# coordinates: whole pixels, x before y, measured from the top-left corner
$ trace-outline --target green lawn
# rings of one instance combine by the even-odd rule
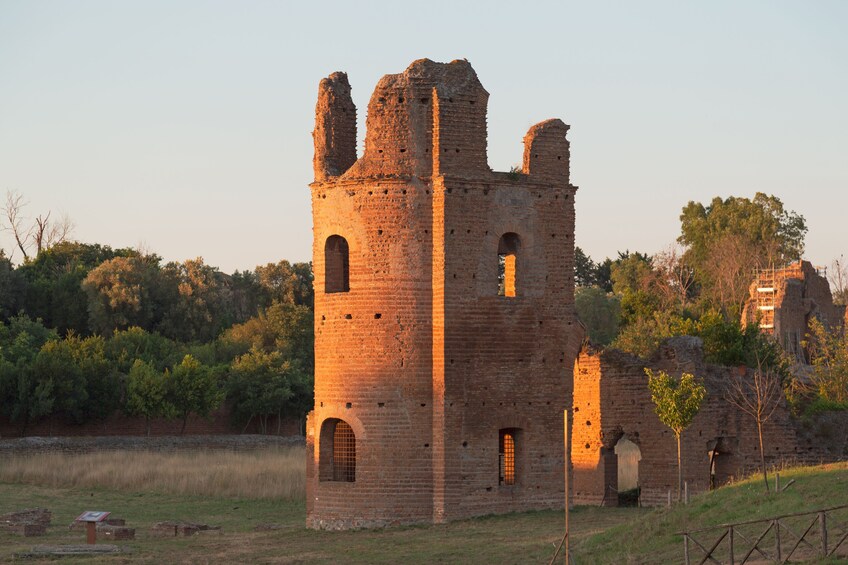
[[[611,528],[579,545],[579,551],[585,556],[577,559],[580,565],[588,563],[678,563],[682,561],[683,540],[677,532],[696,530],[716,525],[756,520],[844,505],[848,505],[848,462],[817,467],[802,467],[780,471],[782,486],[794,479],[795,483],[779,494],[765,494],[762,476],[757,475],[733,485],[694,497],[688,506],[676,506],[670,509],[657,509],[640,518],[638,522],[624,524]],[[848,527],[848,508],[834,513],[831,522],[841,522],[842,526],[830,532],[830,543],[835,543]],[[787,519],[786,523],[799,535],[811,524],[814,516]],[[756,524],[739,528],[742,535],[755,539],[766,529],[767,525]],[[839,551],[840,559],[830,559],[827,563],[848,563],[848,540]],[[696,537],[709,548],[720,534],[709,532]],[[737,537],[735,552],[737,561],[750,547]],[[693,548],[692,556],[697,564],[704,555]],[[793,535],[783,532],[785,543]],[[774,476],[769,476],[773,487]]]
[[[0,531],[0,562],[12,561],[15,552],[24,551],[39,543],[83,543],[85,532],[66,527],[82,510],[107,510],[137,529],[137,540],[122,543],[132,549],[132,554],[91,559],[63,558],[60,563],[466,563],[548,563],[562,534],[563,513],[547,511],[478,518],[441,525],[344,532],[318,532],[304,528],[305,507],[299,502],[192,496],[0,483],[0,513],[41,505],[53,511],[53,524],[46,537],[24,538]],[[729,522],[755,519],[848,503],[848,463],[823,467],[782,471],[782,481],[797,480],[785,493],[765,495],[757,478],[695,497],[690,505],[663,509],[577,507],[571,514],[573,556],[577,564],[682,563],[682,541],[676,532]],[[148,534],[152,523],[167,520],[183,520],[222,526],[222,533],[203,533],[190,538],[157,538]],[[280,529],[258,532],[253,529],[260,524],[278,524]],[[848,525],[848,511],[840,519]],[[842,553],[848,554],[848,543]]]
[[[381,530],[342,532],[321,532],[305,529],[305,507],[300,503],[169,495],[152,493],[128,493],[91,489],[67,489],[0,483],[0,512],[39,506],[53,511],[53,524],[46,537],[24,538],[4,532],[0,533],[0,561],[12,560],[14,552],[29,550],[35,544],[84,543],[83,530],[68,531],[67,525],[85,509],[106,510],[127,520],[127,526],[137,527],[136,540],[120,543],[132,548],[133,554],[82,559],[62,558],[61,563],[122,562],[143,563],[541,563],[547,563],[562,535],[563,512],[532,512],[467,520],[439,526],[402,527]],[[649,511],[635,509],[579,508],[572,512],[573,536],[578,540],[606,529],[613,525],[636,518]],[[222,526],[222,534],[207,533],[188,538],[160,538],[149,535],[150,525],[163,520],[184,520]],[[269,523],[278,524],[282,529],[260,532],[252,531],[256,525]]]

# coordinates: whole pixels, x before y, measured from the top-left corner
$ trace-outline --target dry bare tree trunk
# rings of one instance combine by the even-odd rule
[[[828,277],[831,287],[832,294],[836,302],[844,304],[848,299],[848,265],[845,261],[843,255],[839,255],[841,256],[833,261],[828,272]]]
[[[43,251],[57,244],[67,240],[73,229],[73,224],[67,215],[63,215],[58,222],[50,220],[51,212],[44,215],[38,215],[31,226],[27,227],[24,222],[23,209],[28,203],[24,200],[22,195],[14,191],[9,191],[6,195],[6,200],[3,212],[8,225],[5,229],[11,232],[18,248],[23,255],[25,261],[29,260],[30,256],[27,250],[34,244],[36,256]]]
[[[761,468],[763,476],[766,492],[770,492],[770,489],[766,469],[764,454],[763,432],[762,429],[762,421],[758,418],[757,424],[758,430],[759,446],[761,462]]]
[[[729,402],[754,419],[757,425],[761,466],[766,492],[770,491],[768,481],[764,452],[763,425],[773,414],[780,402],[783,393],[779,379],[775,373],[768,368],[764,369],[758,356],[757,361],[757,368],[750,379],[747,378],[747,373],[731,378],[728,384],[726,392],[726,398]]]
[[[27,241],[29,238],[29,233],[25,231],[23,225],[22,210],[27,203],[23,199],[22,195],[13,191],[8,191],[6,195],[6,202],[3,210],[5,218],[8,223],[6,230],[11,231],[17,245],[23,255],[25,261],[29,259],[27,251]]]

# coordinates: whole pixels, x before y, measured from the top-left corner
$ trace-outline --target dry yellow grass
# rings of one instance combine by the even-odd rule
[[[128,492],[159,492],[171,494],[264,499],[302,500],[305,496],[305,456],[303,446],[238,453],[221,451],[171,453],[159,453],[147,451],[108,451],[86,454],[47,453],[6,457],[0,465],[0,482],[33,484],[54,487],[69,487],[100,488]]]

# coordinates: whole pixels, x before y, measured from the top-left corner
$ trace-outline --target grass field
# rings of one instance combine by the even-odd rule
[[[70,457],[60,463],[74,481],[62,483],[55,474],[37,470],[46,460],[0,461],[0,512],[39,506],[49,508],[55,516],[47,537],[23,538],[0,531],[0,562],[12,561],[14,553],[42,543],[82,543],[85,533],[65,527],[83,510],[108,510],[138,529],[136,541],[120,542],[133,550],[130,555],[80,559],[62,558],[61,563],[533,563],[548,563],[562,534],[562,512],[534,512],[480,518],[436,526],[406,527],[354,532],[318,532],[304,529],[305,511],[302,496],[267,497],[266,487],[216,483],[211,477],[229,476],[231,483],[257,483],[268,468],[301,451],[231,455],[222,453],[203,454],[203,465],[190,470],[193,480],[175,481],[163,486],[153,477],[162,464],[157,458],[132,460],[132,452],[116,455],[140,477],[147,477],[144,488],[111,481],[108,487],[90,485],[92,475],[76,469],[91,466],[91,456]],[[695,498],[690,506],[656,510],[577,507],[572,513],[572,548],[576,563],[681,563],[683,545],[674,532],[694,527],[835,505],[840,501],[848,504],[848,464],[820,468],[783,471],[781,479],[797,481],[785,494],[765,496],[755,479]],[[183,520],[222,526],[222,532],[201,534],[188,538],[156,538],[148,532],[153,523],[165,520]],[[210,485],[253,494],[236,496],[206,491],[204,495],[192,494],[197,485]],[[186,455],[170,460],[175,465],[186,464],[198,456]],[[261,524],[274,524],[278,530],[254,531]],[[144,471],[142,461],[155,468]],[[222,463],[224,457],[231,457],[229,464]],[[252,466],[265,470],[253,473]]]
[[[145,451],[106,451],[81,455],[72,455],[61,453],[46,453],[15,457],[0,463],[0,482],[29,484],[57,487],[95,487],[119,491],[156,492],[171,494],[301,501],[305,498],[305,452],[302,446],[246,452],[213,451],[180,453],[157,453]]]

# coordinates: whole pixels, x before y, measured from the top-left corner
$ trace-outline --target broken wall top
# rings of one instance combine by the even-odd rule
[[[418,59],[402,73],[385,75],[377,84],[368,105],[364,154],[356,159],[356,111],[346,73],[335,73],[320,82],[316,112],[314,169],[316,183],[340,179],[429,177],[439,175],[477,179],[492,176],[487,159],[487,106],[489,94],[483,87],[471,65],[464,59],[441,64],[427,59]],[[525,137],[523,173],[541,181],[567,185],[569,181],[569,144],[566,138],[568,127],[560,119],[543,121],[532,127]]]

